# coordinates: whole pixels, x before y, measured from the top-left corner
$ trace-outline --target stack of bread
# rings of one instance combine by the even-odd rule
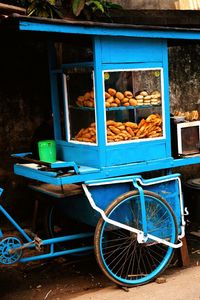
[[[157,105],[161,103],[161,95],[159,91],[153,91],[151,94],[146,91],[137,92],[135,97],[131,91],[127,91],[123,92],[123,93],[112,88],[109,88],[105,94],[105,105],[107,108],[112,107],[125,106],[125,107],[129,106],[146,105]],[[78,106],[83,107],[88,107],[92,108],[95,106],[94,103],[94,90],[86,92],[84,95],[78,97],[76,103]]]
[[[105,91],[105,106],[108,107],[128,106],[135,106],[137,105],[137,101],[134,97],[132,92],[130,91],[125,91],[124,93],[114,90],[116,89],[111,88],[110,87],[106,93]]]
[[[78,106],[82,107],[86,106],[84,107],[89,107],[93,108],[94,106],[94,92],[93,90],[91,91],[86,92],[84,95],[78,97],[76,103]]]
[[[136,98],[138,103],[137,105],[159,105],[161,102],[161,95],[159,91],[154,91],[150,93],[149,93],[146,91],[141,91],[140,93],[139,91],[135,97]]]
[[[132,122],[116,122],[112,120],[108,120],[106,123],[107,129],[107,142],[118,142],[128,140],[132,140],[144,138],[153,138],[162,136],[162,117],[158,114],[152,114],[145,119],[142,119],[139,124]],[[96,124],[92,123],[89,127],[85,129],[81,129],[75,137],[75,140],[94,143],[96,142]]]
[[[199,114],[197,110],[192,110],[194,111],[189,111],[183,112],[179,111],[175,111],[173,115],[176,117],[176,116],[179,117],[184,117],[186,121],[195,121],[199,119]]]
[[[125,91],[124,93],[117,91],[113,88],[109,88],[107,92],[105,92],[105,103],[106,107],[128,106],[147,105],[157,105],[161,103],[161,95],[159,91],[153,91],[151,94],[144,90],[139,92],[135,94],[135,97],[131,91]]]

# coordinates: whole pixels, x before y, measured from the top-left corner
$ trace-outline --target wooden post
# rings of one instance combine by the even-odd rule
[[[188,267],[190,264],[190,260],[188,250],[187,244],[186,237],[183,237],[182,239],[183,245],[180,249],[180,261],[182,266],[184,267]]]

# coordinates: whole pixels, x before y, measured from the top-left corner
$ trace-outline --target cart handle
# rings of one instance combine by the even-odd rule
[[[41,168],[45,166],[51,169],[56,169],[60,170],[71,167],[73,168],[75,173],[78,174],[80,174],[79,168],[77,164],[73,161],[57,161],[52,163],[48,162],[46,162],[39,160],[31,158],[32,152],[28,152],[26,153],[22,153],[12,154],[11,157],[19,159],[23,161],[25,161],[31,163],[35,163],[40,166],[41,166]]]

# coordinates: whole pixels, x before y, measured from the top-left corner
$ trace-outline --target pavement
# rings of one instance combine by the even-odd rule
[[[70,298],[67,296],[59,299],[66,300],[66,299],[87,300],[130,300],[128,299],[135,300],[171,300],[200,300],[200,266],[183,269],[178,269],[171,274],[164,275],[166,282],[159,284],[155,282],[146,285],[128,289],[128,292],[118,288],[114,286],[103,289],[90,292],[74,297]]]

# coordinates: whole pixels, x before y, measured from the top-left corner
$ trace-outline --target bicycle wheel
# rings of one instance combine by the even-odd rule
[[[171,260],[174,250],[173,248],[149,239],[144,243],[137,243],[137,234],[110,224],[106,222],[101,218],[98,223],[96,228],[94,241],[96,258],[100,267],[107,277],[119,285],[131,287],[132,286],[141,285],[151,281],[156,277],[164,270]],[[144,191],[146,213],[147,229],[148,233],[163,239],[175,244],[177,237],[177,223],[173,211],[166,201],[156,194],[148,191]],[[105,212],[109,218],[140,230],[142,230],[141,203],[138,191],[132,191],[122,195],[112,202]]]

